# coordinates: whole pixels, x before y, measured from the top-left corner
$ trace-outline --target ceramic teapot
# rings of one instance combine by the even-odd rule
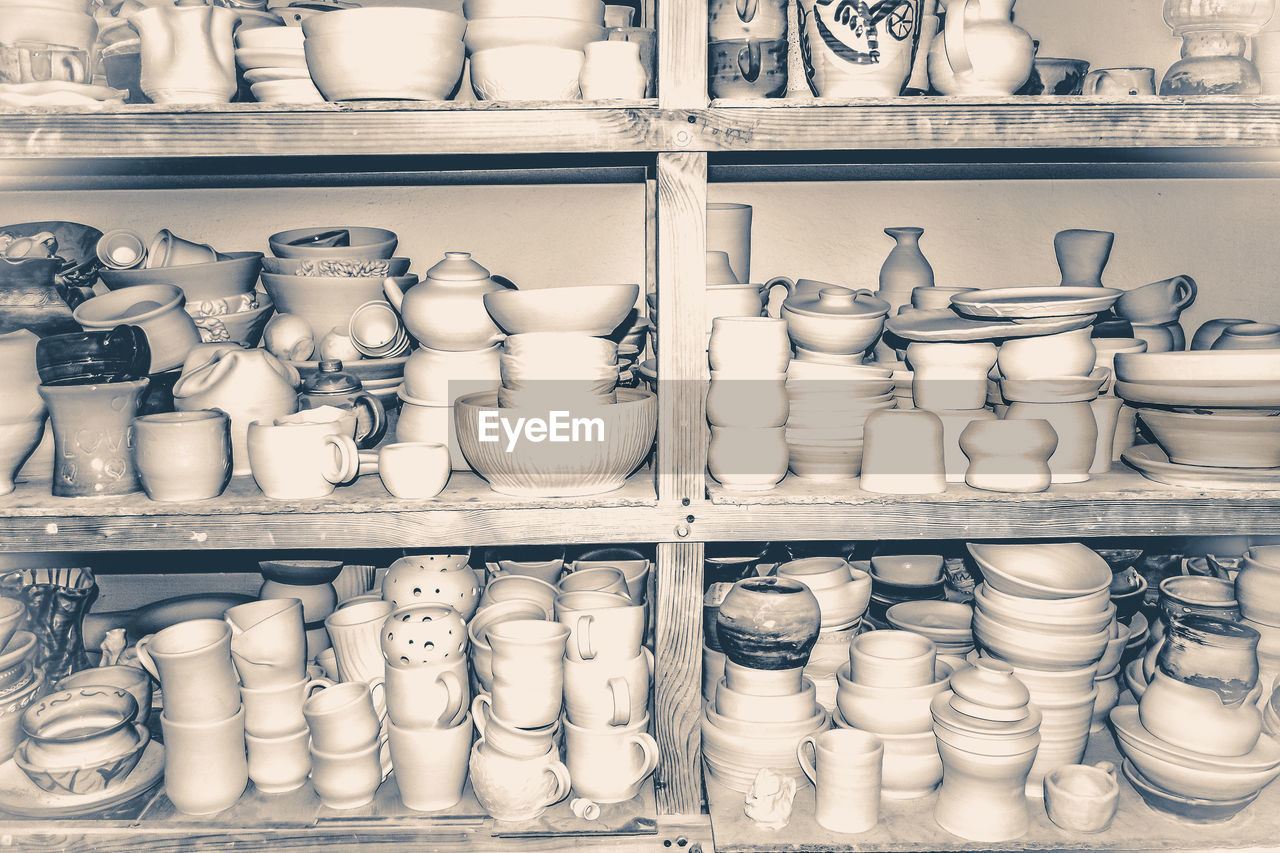
[[[488,270],[474,261],[469,252],[445,252],[445,258],[429,269],[421,282],[405,292],[389,277],[384,283],[384,291],[388,299],[401,315],[403,323],[410,334],[424,346],[442,351],[468,351],[485,349],[501,341],[504,335],[485,309],[483,294],[503,289],[514,289],[515,285],[505,277],[491,275]]]
[[[141,88],[156,103],[226,103],[236,93],[237,85],[233,31],[240,18],[232,9],[205,5],[152,6],[134,14],[128,19],[141,36]]]
[[[1031,74],[1035,51],[1034,43],[1028,32],[1010,22],[1013,0],[953,0],[948,5],[942,39],[934,39],[929,52],[929,75],[933,87],[944,95],[1008,95],[1021,88]]]
[[[233,454],[233,475],[251,474],[247,446],[248,425],[254,420],[275,418],[296,413],[299,405],[296,388],[302,381],[296,369],[280,361],[265,350],[226,347],[208,350],[189,357],[173,390],[175,406],[178,411],[218,409],[230,416]]]
[[[367,449],[376,446],[386,433],[387,419],[385,409],[378,399],[364,390],[361,381],[353,375],[343,371],[343,363],[337,359],[321,361],[317,372],[305,381],[298,395],[298,409],[303,410],[329,406],[355,411],[357,418],[355,438],[358,448]]]

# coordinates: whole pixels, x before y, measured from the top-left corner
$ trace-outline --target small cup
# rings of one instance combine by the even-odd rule
[[[835,729],[805,736],[797,746],[797,759],[802,770],[814,784],[816,791],[815,817],[819,825],[834,832],[851,834],[864,832],[876,826],[879,820],[884,742],[877,735],[854,729]],[[813,759],[807,754],[810,747],[813,751]]]
[[[472,701],[471,712],[475,727],[481,737],[485,739],[493,749],[515,758],[535,758],[546,754],[557,745],[562,726],[559,717],[549,725],[535,728],[521,728],[494,715],[492,699],[489,694],[481,693]]]
[[[393,609],[391,603],[383,600],[376,592],[366,601],[351,601],[327,616],[324,621],[334,649],[341,678],[343,682],[360,681],[371,683],[384,677],[386,664],[381,645],[382,626]]]
[[[871,687],[915,687],[927,685],[934,681],[936,658],[936,647],[932,640],[914,632],[898,630],[879,630],[856,636],[850,645],[851,681]]]
[[[38,41],[18,41],[12,44],[0,44],[0,84],[20,84],[54,82],[88,83],[92,74],[91,55],[85,50],[75,46],[48,44]],[[45,29],[35,25],[21,29]]]
[[[241,687],[241,692],[245,713],[245,732],[264,739],[281,738],[308,726],[301,710],[307,699],[315,690],[334,686],[334,682],[323,679],[304,679],[292,684],[262,688]]]
[[[643,606],[634,604],[628,596],[610,593],[578,591],[560,594],[556,599],[556,619],[569,627],[570,632],[565,654],[569,660],[592,660],[597,659],[630,660],[638,654],[643,640],[645,619]]]
[[[642,783],[657,767],[659,754],[656,742],[646,731],[649,720],[647,715],[626,726],[588,728],[565,723],[566,761],[574,791],[596,803],[614,803],[629,800],[636,796]]]
[[[564,665],[564,705],[568,721],[581,727],[598,728],[627,726],[647,714],[652,666],[652,653],[646,649],[630,661],[618,662],[610,660],[582,661],[565,660]]]
[[[1082,93],[1087,96],[1099,96],[1104,97],[1154,95],[1156,90],[1154,69],[1146,67],[1116,67],[1092,70],[1085,78]]]
[[[294,684],[306,675],[306,642],[302,601],[295,598],[270,598],[246,603],[229,608],[223,615],[232,632],[231,653],[241,684],[251,688],[268,688]]]
[[[223,620],[197,619],[177,623],[139,640],[135,647],[139,661],[147,671],[162,684],[164,692],[164,714],[172,722],[183,724],[211,724],[226,720],[242,708],[238,678],[233,666],[230,650],[231,630]]]
[[[467,714],[470,702],[470,694],[467,661],[463,658],[447,665],[386,666],[386,699],[389,719],[399,727],[415,730],[450,728],[458,725],[461,718]]]
[[[554,615],[555,599],[559,592],[558,587],[536,577],[503,573],[494,577],[485,587],[481,602],[482,607],[510,601],[526,601],[536,604],[549,619]]]
[[[161,718],[164,747],[166,795],[180,812],[193,815],[211,814],[222,811],[238,801],[249,781],[244,724],[245,711],[241,708],[232,716],[211,722],[189,723],[175,722],[162,713]]]
[[[395,498],[419,500],[433,498],[442,492],[450,477],[452,465],[449,448],[445,445],[431,442],[397,442],[385,445],[378,452],[379,475],[385,487]]]
[[[255,421],[249,425],[247,443],[249,460],[254,479],[267,497],[284,500],[324,497],[332,493],[336,485],[349,482],[357,476],[359,463],[357,446],[352,436],[335,434],[331,423],[293,423],[281,425],[270,421]]]
[[[595,567],[597,568],[580,569],[566,574],[560,579],[558,586],[561,593],[580,590],[589,591],[598,591],[626,595],[630,596],[625,577],[620,569],[610,567]]]
[[[313,741],[310,753],[312,767],[310,776],[313,786],[323,805],[335,809],[352,809],[369,804],[385,777],[381,755],[385,745],[384,740],[375,736],[374,742],[365,747],[346,752],[333,752],[317,749]]]
[[[1046,812],[1051,820],[1064,830],[1085,833],[1103,832],[1110,826],[1118,807],[1119,787],[1116,777],[1116,768],[1110,762],[1101,762],[1093,766],[1069,765],[1060,767],[1050,772],[1044,779],[1044,795]]]
[[[134,459],[145,492],[150,500],[167,502],[208,500],[219,496],[229,483],[232,470],[232,451],[229,416],[218,410],[155,413],[135,418],[133,423]]]
[[[760,696],[784,696],[802,692],[804,682],[803,667],[778,670],[761,670],[748,667],[726,660],[724,664],[724,680],[729,688],[742,694]]]
[[[384,697],[384,686],[379,680],[373,687],[362,682],[346,682],[326,687],[312,694],[302,706],[303,715],[310,729],[313,748],[327,753],[340,754],[363,750],[372,744],[376,746],[385,716],[385,702],[375,702],[374,694]],[[383,711],[375,710],[379,705]]]
[[[781,96],[786,91],[788,43],[786,38],[773,40],[739,39],[711,41],[708,46],[708,84],[711,98],[768,98]]]
[[[399,314],[384,300],[374,300],[360,305],[352,314],[348,325],[347,334],[353,346],[361,353],[370,358],[386,358],[398,356],[409,348],[409,337],[400,320]]]
[[[146,251],[145,268],[182,266],[214,262],[218,260],[217,252],[209,244],[201,244],[178,237],[167,229],[160,229],[152,240]]]
[[[96,246],[96,253],[100,261],[108,268],[121,270],[137,268],[144,263],[146,256],[146,245],[141,235],[127,229],[117,229],[106,232],[99,240]]]
[[[393,721],[388,725],[390,752],[402,803],[412,810],[428,812],[450,808],[460,802],[466,778],[474,728],[471,713],[466,713],[458,724],[450,728],[404,728]]]
[[[309,749],[309,731],[304,727],[298,731],[275,737],[261,737],[246,733],[249,778],[260,792],[272,794],[288,792],[299,788],[306,782],[311,769],[311,761]]]

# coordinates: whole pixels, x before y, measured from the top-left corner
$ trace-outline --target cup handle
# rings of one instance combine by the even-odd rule
[[[335,485],[348,483],[358,475],[359,467],[358,449],[353,438],[345,435],[327,435],[324,441],[325,448],[332,448],[334,453],[331,459],[326,459],[321,474],[327,481]]]
[[[1106,761],[1100,761],[1094,765],[1097,769],[1101,770],[1114,779],[1116,778],[1116,767],[1112,762]]]
[[[546,769],[552,775],[556,782],[556,788],[546,804],[549,806],[559,802],[569,795],[571,783],[567,766],[558,760],[549,764]]]
[[[385,685],[385,679],[382,677],[375,677],[368,682],[368,686],[374,709],[379,721],[380,725],[384,725],[387,719],[388,713],[386,702]]]
[[[808,735],[798,743],[796,753],[799,765],[804,773],[815,786],[817,785],[817,774],[814,765],[816,758],[816,744],[814,735]],[[814,750],[814,760],[809,759],[805,749],[806,746],[812,746]]]
[[[652,650],[646,646],[641,648],[641,650],[645,657],[648,667],[648,674],[649,680],[653,678],[655,666],[654,654]]]
[[[584,660],[593,660],[596,655],[596,650],[591,640],[591,626],[594,620],[590,614],[578,617],[574,632],[576,636],[579,655]]]
[[[393,770],[393,763],[389,743],[389,730],[384,726],[379,735],[379,761],[381,769],[381,779],[385,782]]]
[[[464,695],[461,684],[455,673],[446,670],[436,680],[444,686],[447,696],[445,709],[438,719],[441,726],[446,726],[460,714],[464,700]]]
[[[965,32],[971,13],[976,19],[980,14],[980,0],[954,0],[948,5],[944,28],[944,46],[948,63],[955,74],[966,74],[973,71],[972,59],[968,50]]]
[[[1175,286],[1174,292],[1181,295],[1177,297],[1176,306],[1179,311],[1185,308],[1195,300],[1198,289],[1195,281],[1191,277],[1184,275],[1179,275],[1174,278]]]
[[[756,41],[750,41],[738,51],[737,63],[740,74],[747,83],[757,82],[761,69],[760,43]],[[744,58],[747,63],[744,65]]]
[[[609,726],[622,726],[629,725],[631,721],[630,689],[625,679],[620,677],[614,677],[607,680],[606,685],[610,692],[612,703],[612,713]]]
[[[376,446],[386,434],[387,426],[387,420],[385,409],[379,400],[366,392],[361,392],[353,398],[353,406],[363,408],[368,412],[371,423],[370,430],[363,436],[357,438],[358,447],[366,449]]]
[[[769,310],[770,305],[772,301],[772,294],[775,287],[783,287],[787,295],[783,297],[783,301],[794,293],[795,281],[785,276],[778,276],[767,281],[762,287],[762,291],[764,306],[764,312],[767,316],[777,319],[779,315]]]
[[[1095,70],[1089,72],[1086,76],[1082,85],[1082,94],[1086,96],[1095,95],[1101,82],[1108,76],[1106,70]]]
[[[481,739],[484,739],[488,718],[488,714],[491,713],[492,701],[491,696],[486,693],[478,693],[471,704],[471,711],[474,725]]]
[[[655,739],[645,731],[634,735],[631,740],[642,751],[643,762],[641,771],[633,782],[639,782],[656,770],[660,757],[658,746]]]
[[[327,678],[320,677],[309,680],[304,687],[304,696],[308,698],[318,691],[335,686],[335,682]]]
[[[135,645],[135,649],[139,662],[148,673],[158,681],[160,681],[160,677],[154,661],[147,648],[154,636],[155,635],[147,635],[140,639]]]

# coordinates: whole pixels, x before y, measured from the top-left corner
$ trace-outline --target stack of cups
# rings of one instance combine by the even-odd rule
[[[452,807],[461,799],[472,740],[466,627],[459,613],[448,605],[428,604],[400,608],[386,618],[382,631],[382,648],[386,657],[385,682],[390,754],[401,799],[407,807],[419,811],[436,811]]]
[[[709,36],[709,93],[712,98],[779,97],[788,89],[788,49],[787,2],[773,0],[748,7],[728,0],[713,0],[708,8]]]
[[[794,579],[808,586],[818,601],[821,614],[819,635],[804,671],[806,676],[816,685],[818,703],[829,711],[835,710],[838,684],[836,672],[848,659],[849,645],[857,633],[870,600],[873,585],[868,573],[854,568],[841,557],[814,557],[783,563],[776,568],[776,575]]]
[[[218,813],[237,802],[249,782],[245,740],[245,714],[231,654],[232,631],[226,622],[215,619],[199,619],[180,622],[138,641],[136,648],[139,661],[161,683],[163,702],[161,720],[165,754],[165,790],[176,809],[187,814],[200,815]]]
[[[337,809],[353,809],[370,803],[389,770],[383,756],[386,738],[382,731],[385,711],[376,710],[386,705],[384,687],[380,678],[373,686],[361,681],[349,681],[326,687],[312,694],[303,705],[303,714],[310,730],[311,782],[325,807]]]
[[[711,474],[718,482],[737,490],[766,490],[772,488],[786,476],[788,459],[785,432],[789,410],[787,391],[787,369],[791,354],[785,320],[765,317],[726,317],[713,318],[709,349],[711,380],[706,405],[712,435],[708,461]]]
[[[332,683],[323,679],[309,681],[306,674],[306,644],[301,601],[297,599],[266,599],[235,606],[225,611],[224,618],[231,631],[231,655],[240,680],[248,758],[248,774],[258,790],[267,793],[282,793],[303,786],[310,772],[309,730],[302,712],[303,703],[312,690]]]
[[[490,629],[505,622],[533,620],[550,620],[553,614],[556,588],[532,577],[513,577],[498,584],[498,578],[488,584],[480,606],[466,628],[471,647],[471,668],[473,694],[490,694],[493,688],[492,658],[493,654],[488,635]],[[482,724],[477,716],[475,724],[478,728]],[[533,596],[546,594],[545,600]],[[497,598],[509,594],[510,598]]]
[[[576,332],[536,332],[512,335],[506,338],[500,361],[501,386],[498,390],[498,405],[503,408],[544,407],[548,405],[567,408],[578,407],[590,408],[615,403],[619,373],[617,344],[609,339]]]
[[[562,592],[556,599],[556,617],[569,630],[565,652],[564,671],[565,746],[572,785],[579,796],[597,803],[621,802],[635,797],[645,779],[656,769],[659,757],[656,741],[648,732],[650,688],[653,664],[652,652],[642,646],[645,626],[644,607],[631,599],[624,584],[620,591],[583,590]],[[562,581],[562,586],[571,579],[605,572],[604,568],[577,570]],[[609,569],[621,579],[621,571]]]
[[[477,801],[495,819],[505,821],[533,820],[569,794],[569,772],[560,759],[559,737],[564,677],[563,662],[569,629],[561,623],[535,619],[515,619],[490,625],[485,632],[491,651],[491,693],[480,693],[472,703],[472,715],[481,736],[471,748],[468,770]]]

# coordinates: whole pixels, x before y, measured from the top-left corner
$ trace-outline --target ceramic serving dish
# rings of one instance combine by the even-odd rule
[[[608,284],[521,290],[505,289],[484,293],[483,298],[485,307],[494,321],[509,335],[537,332],[576,332],[596,336],[607,336],[624,321],[639,296],[639,286],[634,284]]]
[[[90,685],[56,692],[42,698],[22,712],[21,726],[28,739],[24,745],[26,758],[34,765],[45,767],[80,767],[125,754],[137,745],[138,735],[133,725],[139,711],[137,700],[129,690],[102,685]]]
[[[1180,351],[1157,353],[1117,353],[1114,361],[1117,380],[1125,382],[1152,383],[1164,383],[1187,386],[1220,386],[1245,383],[1275,382],[1280,373],[1280,349],[1237,351]]]
[[[460,38],[436,33],[425,34],[413,29],[394,29],[385,31],[362,33],[335,32],[308,36],[305,43],[307,66],[317,87],[329,101],[370,99],[415,100],[444,100],[457,88],[463,69],[465,48]],[[399,11],[433,12],[426,9],[352,9],[333,13]],[[328,14],[307,19],[303,24],[328,18]]]
[[[1007,339],[1047,335],[1079,329],[1092,324],[1095,315],[1089,314],[1019,320],[996,318],[974,318],[962,316],[951,310],[915,310],[887,318],[884,329],[905,340],[927,342],[964,342]]]
[[[1150,429],[1156,440],[1166,452],[1171,462],[1178,464],[1233,468],[1268,468],[1280,466],[1280,416],[1254,417],[1174,412],[1147,408],[1139,411],[1139,417]]]
[[[222,299],[239,294],[251,292],[256,284],[263,258],[261,252],[232,252],[223,254],[218,261],[172,267],[119,270],[104,268],[101,272],[102,281],[112,290],[143,285],[161,284],[174,285],[180,288],[191,303]]]
[[[983,289],[952,295],[951,303],[960,313],[977,317],[1028,319],[1096,314],[1111,307],[1124,292],[1110,288],[1060,286],[1056,287],[1019,287]]]
[[[1157,811],[1174,815],[1180,819],[1194,823],[1216,823],[1229,820],[1253,802],[1260,792],[1254,792],[1234,799],[1216,800],[1181,796],[1162,789],[1143,776],[1127,758],[1123,763],[1122,771],[1126,779],[1147,805]]]
[[[1270,468],[1229,468],[1185,465],[1171,462],[1164,450],[1156,444],[1134,446],[1122,452],[1122,460],[1137,470],[1148,479],[1165,484],[1190,488],[1232,490],[1271,489],[1280,487],[1280,467]]]

